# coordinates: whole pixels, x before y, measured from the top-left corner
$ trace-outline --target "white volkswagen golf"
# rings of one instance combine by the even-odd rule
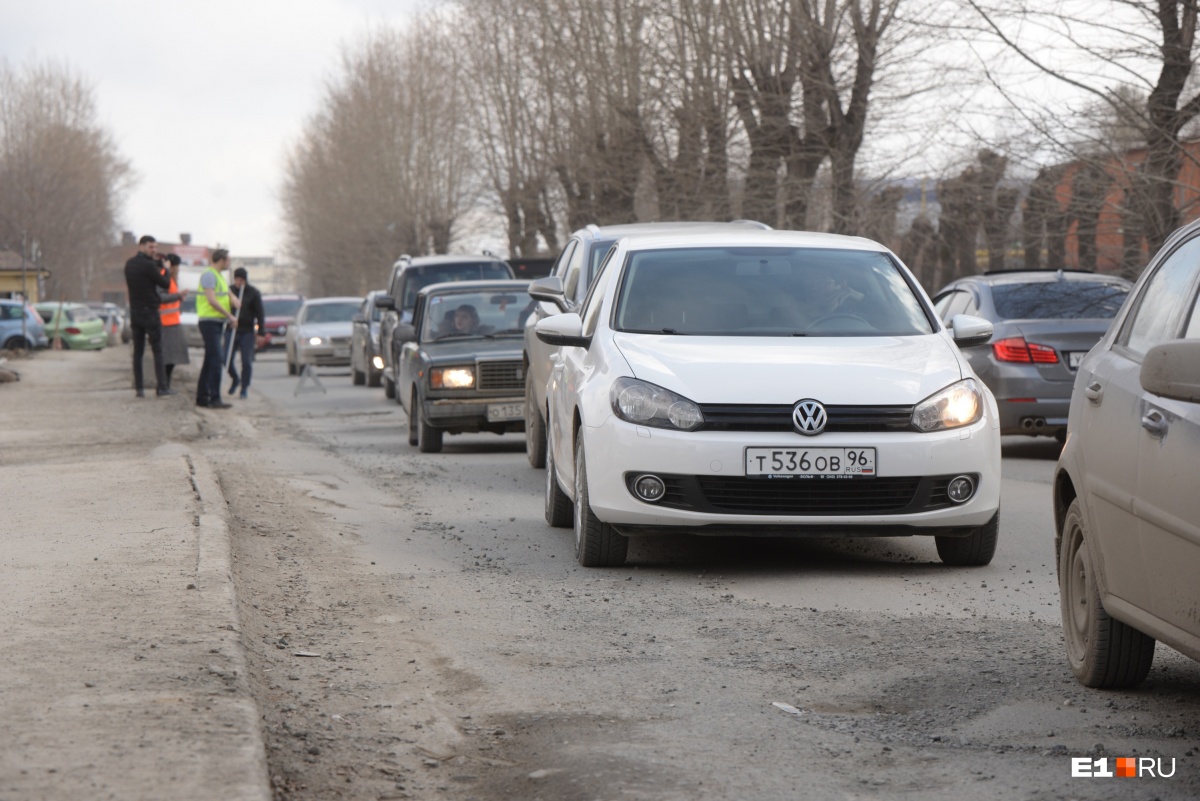
[[[537,337],[561,348],[548,383],[546,518],[551,525],[575,528],[577,560],[586,567],[623,564],[630,537],[678,533],[789,536],[934,536],[941,560],[952,565],[985,565],[994,555],[999,527],[1000,443],[996,402],[955,346],[986,343],[992,330],[988,321],[960,315],[945,330],[913,276],[886,247],[865,239],[779,230],[642,236],[623,239],[611,250],[579,312],[552,316],[537,324]],[[554,303],[557,285],[533,283],[530,295]]]

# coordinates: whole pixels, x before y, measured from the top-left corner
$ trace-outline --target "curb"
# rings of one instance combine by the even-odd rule
[[[227,504],[215,473],[208,460],[189,447],[185,458],[200,507],[196,572],[196,589],[222,613],[228,622],[216,634],[232,667],[231,682],[237,697],[231,701],[242,716],[241,732],[245,735],[240,759],[226,766],[226,776],[240,790],[235,797],[247,801],[271,801],[273,794],[270,787],[264,734],[261,725],[262,716],[249,686],[247,662],[239,624],[238,604],[231,563],[232,550]]]

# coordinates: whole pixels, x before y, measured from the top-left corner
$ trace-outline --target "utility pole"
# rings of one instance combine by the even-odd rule
[[[27,285],[27,256],[28,252],[26,231],[22,228],[22,306],[21,310],[22,330],[22,337],[25,343],[31,343],[28,334],[28,311],[29,299]]]

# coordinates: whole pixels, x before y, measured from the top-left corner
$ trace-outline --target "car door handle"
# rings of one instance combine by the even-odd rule
[[[1102,399],[1103,391],[1103,386],[1098,382],[1092,382],[1085,387],[1085,395],[1090,402],[1098,405]]]
[[[1161,437],[1165,435],[1168,427],[1167,419],[1161,411],[1156,410],[1152,410],[1143,415],[1141,422],[1142,427],[1148,431],[1152,436]]]

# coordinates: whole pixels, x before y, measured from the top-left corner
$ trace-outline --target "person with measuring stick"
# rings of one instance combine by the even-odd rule
[[[196,405],[200,407],[223,409],[231,406],[221,400],[220,387],[222,360],[222,333],[225,326],[231,324],[236,328],[237,320],[231,310],[231,300],[236,307],[238,301],[230,295],[228,284],[223,274],[229,268],[229,255],[226,249],[213,250],[210,267],[202,274],[196,308],[200,333],[204,344],[204,357],[198,381],[196,395]]]
[[[252,373],[252,365],[255,353],[256,331],[265,331],[265,315],[261,294],[257,288],[248,283],[248,274],[245,268],[239,267],[233,273],[239,307],[238,320],[235,332],[227,330],[225,334],[226,370],[232,380],[228,393],[232,395],[241,387],[239,399],[247,399]],[[234,352],[241,353],[241,375],[233,365]]]

